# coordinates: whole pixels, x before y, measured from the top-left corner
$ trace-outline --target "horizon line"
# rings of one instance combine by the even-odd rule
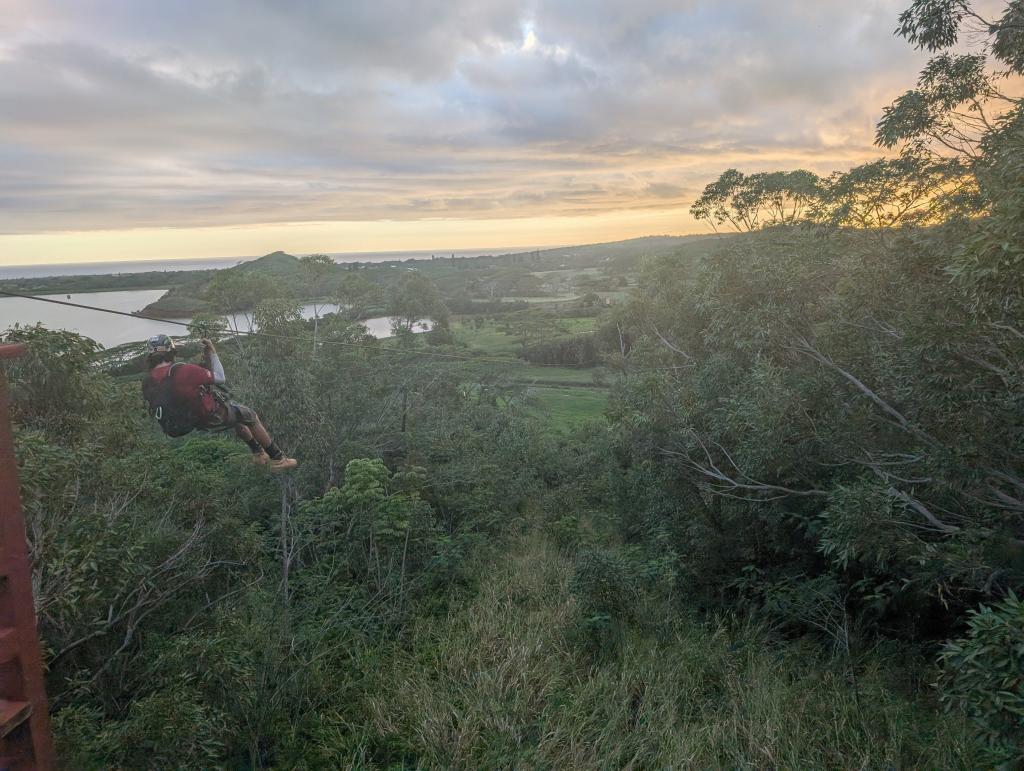
[[[331,257],[389,255],[446,255],[457,254],[464,256],[472,252],[479,252],[478,256],[492,256],[496,257],[540,251],[626,242],[651,238],[686,238],[716,235],[712,232],[681,234],[652,234],[608,241],[527,246],[504,246],[434,249],[330,251],[316,252],[297,251],[295,255],[325,254]],[[55,261],[0,264],[0,271],[21,268],[55,268],[61,266],[77,266],[86,267],[126,265],[145,263],[196,263],[206,261],[235,261],[239,263],[255,260],[278,252],[293,254],[283,248],[262,254],[189,257],[143,257],[123,259],[84,261]],[[358,259],[347,262],[360,262]],[[385,263],[389,260],[378,260]]]

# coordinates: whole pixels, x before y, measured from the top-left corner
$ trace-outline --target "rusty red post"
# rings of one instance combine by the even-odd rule
[[[24,517],[21,508],[8,400],[8,389],[5,375],[0,365],[0,771],[26,769],[50,771],[56,767],[45,689],[42,660],[37,630]],[[0,348],[0,361],[21,356],[26,350],[24,344],[2,344]]]

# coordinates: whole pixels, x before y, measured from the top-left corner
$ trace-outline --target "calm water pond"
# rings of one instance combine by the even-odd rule
[[[142,341],[157,333],[180,334],[184,331],[179,326],[168,329],[168,325],[158,321],[141,318],[134,319],[83,309],[51,304],[20,298],[0,297],[0,332],[16,324],[27,325],[39,322],[50,328],[73,331],[91,338],[105,347],[111,347],[134,341]],[[159,290],[135,290],[72,294],[69,301],[127,312],[136,312],[158,299],[165,291]],[[377,317],[362,322],[375,337],[387,337],[391,335],[390,317]],[[230,323],[241,329],[249,329],[249,319],[243,314],[238,314]],[[318,304],[320,316],[337,310],[338,305]],[[304,318],[313,318],[313,305],[305,305],[302,310]],[[68,295],[42,295],[61,300],[68,300]]]

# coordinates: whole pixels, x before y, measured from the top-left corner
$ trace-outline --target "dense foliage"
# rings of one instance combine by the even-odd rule
[[[815,632],[843,653],[881,635],[924,641],[955,636],[971,618],[968,637],[947,647],[948,703],[965,705],[990,742],[989,762],[1019,760],[1024,731],[1018,604],[1013,594],[1024,582],[1024,321],[1022,266],[1021,101],[999,91],[1006,71],[1022,75],[1018,4],[1009,3],[1002,18],[983,24],[992,55],[939,53],[926,66],[917,88],[896,100],[879,125],[878,142],[903,153],[820,181],[805,173],[745,175],[729,170],[694,205],[695,216],[758,233],[730,241],[692,272],[665,258],[649,265],[627,318],[634,340],[612,412],[617,432],[619,526],[623,537],[673,561],[679,590],[706,607],[729,605],[758,609],[793,633]],[[902,18],[901,34],[931,50],[948,48],[976,15],[966,3],[919,1]]]
[[[389,357],[353,326],[323,323],[318,350],[279,339],[248,339],[221,351],[239,397],[257,404],[280,442],[304,458],[297,475],[273,479],[252,466],[246,446],[227,438],[198,436],[171,443],[147,420],[135,380],[117,381],[92,366],[93,345],[77,336],[36,327],[9,331],[7,338],[28,341],[31,354],[9,368],[16,408],[19,471],[36,566],[37,605],[50,668],[50,692],[62,754],[72,768],[159,767],[334,765],[359,741],[344,728],[359,710],[359,683],[372,670],[373,648],[398,633],[412,615],[443,606],[473,580],[469,568],[486,554],[485,537],[499,535],[538,484],[543,442],[520,417],[463,394],[463,376],[451,368]],[[308,325],[269,306],[263,313],[263,328],[309,334]],[[357,341],[366,347],[330,346],[329,341]]]

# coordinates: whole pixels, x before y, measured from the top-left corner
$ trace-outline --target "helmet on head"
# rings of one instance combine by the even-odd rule
[[[147,343],[147,350],[151,353],[165,353],[175,351],[176,347],[174,342],[168,335],[161,334],[150,337]]]

